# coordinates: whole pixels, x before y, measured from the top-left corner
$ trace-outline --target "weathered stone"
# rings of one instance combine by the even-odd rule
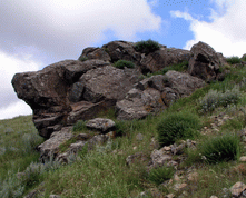
[[[17,93],[18,97],[26,101],[33,111],[33,121],[35,125],[39,131],[39,135],[45,138],[49,138],[51,134],[56,127],[51,127],[56,125],[65,126],[67,125],[67,120],[68,114],[71,110],[69,98],[69,94],[71,85],[76,82],[80,78],[82,74],[91,69],[98,67],[110,65],[104,61],[100,60],[91,60],[83,62],[74,60],[65,60],[53,64],[37,72],[30,72],[18,73],[13,77],[12,81],[12,85],[14,89]]]
[[[151,88],[149,88],[143,91],[137,90],[138,89],[131,90],[129,94],[127,93],[126,99],[121,100],[116,103],[116,111],[117,119],[122,120],[139,119],[145,117],[150,113],[148,112],[155,112],[161,109],[165,108],[165,104],[162,101],[160,96],[160,92],[158,90]]]
[[[49,139],[39,145],[40,154],[40,158],[39,160],[43,163],[48,160],[49,162],[51,155],[52,157],[52,159],[55,160],[58,154],[59,150],[59,146],[64,142],[72,138],[72,134],[71,131],[72,127],[64,127],[60,130],[62,131],[55,132],[54,131]]]
[[[102,48],[106,50],[108,53],[111,59],[111,62],[115,62],[122,59],[122,60],[126,60],[131,61],[136,63],[140,61],[140,56],[141,56],[139,52],[136,52],[135,48],[134,47],[134,43],[123,41],[113,41],[103,45],[103,47]]]
[[[86,120],[91,119],[97,115],[98,113],[98,112],[107,110],[108,106],[109,107],[115,106],[116,102],[113,98],[112,100],[106,100],[95,103],[90,102],[86,101],[82,101],[75,103],[71,103],[71,105],[72,111],[68,113],[67,123],[68,125],[72,125],[72,124],[77,122],[77,120]]]
[[[233,197],[240,197],[238,196],[242,195],[243,191],[245,191],[246,190],[246,186],[243,182],[239,181],[237,182],[236,183],[236,184],[230,188],[230,189],[232,193]]]
[[[98,48],[87,48],[83,50],[79,59],[83,57],[87,57],[89,59],[98,59],[106,61],[110,61],[111,60],[109,55],[104,49]]]
[[[188,50],[184,50],[173,48],[161,48],[161,49],[154,52],[150,53],[145,57],[141,59],[140,64],[141,71],[144,73],[158,71],[173,64],[180,63],[186,61],[188,61],[190,57],[190,53]]]
[[[115,128],[115,122],[109,119],[101,118],[97,118],[87,121],[86,126],[90,129],[96,129],[100,131],[105,132],[108,130],[111,130]]]
[[[195,77],[189,75],[189,74],[181,72],[170,70],[165,75],[167,78],[168,83],[169,81],[168,88],[169,87],[177,91],[178,91],[180,98],[188,96],[192,93],[197,89],[200,88],[205,87],[206,83],[205,81]]]
[[[189,64],[188,71],[190,75],[195,76],[209,82],[212,80],[216,80],[218,77],[219,69],[220,67],[224,67],[224,65],[226,62],[221,53],[218,53],[206,43],[200,41],[194,45],[190,50],[192,56],[189,61]]]
[[[177,91],[174,89],[168,88],[170,87],[165,87],[161,93],[161,97],[162,101],[164,101],[166,106],[169,107],[170,105],[171,104],[180,98],[179,95],[178,91]]]
[[[127,69],[123,70],[112,67],[108,67],[100,68],[93,70],[88,71],[88,72],[81,77],[79,82],[81,82],[85,86],[85,90],[83,94],[83,98],[88,101],[95,102],[93,103],[106,99],[104,98],[118,100],[123,99],[125,95],[133,86],[138,80],[138,77],[142,74],[137,71],[138,70],[132,69]]]
[[[203,88],[206,84],[204,81],[198,78],[190,76],[189,74],[170,70],[163,76],[160,75],[156,76],[152,76],[151,78],[145,79],[135,84],[134,88],[128,92],[123,100],[117,101],[116,106],[116,111],[117,119],[124,120],[138,119],[143,118],[150,114],[156,113],[163,110],[173,102],[179,98],[188,96],[198,88]]]

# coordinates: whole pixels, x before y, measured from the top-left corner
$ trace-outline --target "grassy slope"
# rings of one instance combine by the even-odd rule
[[[212,83],[208,86],[195,92],[189,97],[177,101],[167,110],[162,112],[156,117],[149,116],[146,120],[142,120],[126,121],[124,131],[126,135],[112,141],[112,148],[100,152],[100,148],[96,149],[89,153],[84,150],[78,153],[81,160],[55,170],[42,172],[44,173],[40,175],[31,175],[27,181],[20,183],[12,181],[8,178],[13,178],[17,171],[23,171],[30,165],[31,161],[38,162],[39,153],[31,148],[38,145],[44,140],[37,135],[37,131],[33,125],[30,115],[6,120],[0,120],[0,129],[2,154],[0,157],[0,182],[4,183],[2,190],[2,197],[12,197],[11,193],[15,190],[20,192],[19,186],[23,186],[23,194],[26,195],[31,190],[38,186],[42,181],[46,181],[46,198],[51,194],[57,194],[63,197],[133,197],[137,197],[140,192],[152,187],[161,188],[148,180],[147,174],[145,168],[146,164],[138,163],[137,166],[129,167],[126,164],[126,158],[130,155],[134,155],[137,151],[141,151],[149,155],[151,152],[149,145],[151,137],[158,137],[156,129],[157,123],[170,113],[178,111],[190,112],[198,115],[197,108],[199,98],[203,98],[210,89],[223,90],[232,88],[233,82],[237,83],[242,80],[246,73],[246,68],[236,69],[230,66],[230,74],[224,82]],[[208,197],[213,195],[220,196],[221,189],[230,187],[238,181],[246,182],[242,172],[231,172],[232,168],[241,163],[237,161],[223,162],[215,165],[211,165],[197,161],[197,153],[188,150],[185,154],[188,158],[186,162],[181,164],[179,169],[186,171],[189,166],[197,166],[199,176],[197,181],[189,181],[187,192],[189,197]],[[217,108],[212,112],[204,115],[198,114],[202,127],[209,126],[211,121],[208,116],[217,115],[222,111],[235,118],[235,119],[220,127],[220,132],[226,133],[241,130],[244,126],[244,117],[238,113],[239,107],[245,107],[246,103],[244,96],[237,106],[222,108]],[[114,111],[107,112],[97,116],[110,118],[120,125],[123,123],[117,121],[114,115]],[[170,188],[162,188],[163,195],[172,193],[176,195],[181,194]],[[136,137],[139,132],[144,136],[143,141],[138,141]],[[211,132],[208,137],[220,136],[220,133],[215,133]],[[74,133],[84,132],[89,132],[84,127]],[[70,144],[63,144],[60,149],[65,150]],[[196,141],[200,141],[207,138],[207,136],[202,136]],[[240,149],[240,157],[245,155],[243,149]],[[245,88],[240,90],[245,97]],[[19,151],[11,149],[12,147],[19,149]],[[4,148],[10,149],[4,152]]]

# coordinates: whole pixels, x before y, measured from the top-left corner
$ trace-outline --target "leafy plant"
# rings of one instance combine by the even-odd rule
[[[72,131],[83,131],[83,130],[87,129],[86,124],[86,122],[82,120],[78,120],[74,126],[73,125]]]
[[[159,143],[161,147],[166,146],[172,144],[177,140],[181,138],[194,138],[194,137],[199,135],[198,131],[197,131],[200,127],[199,120],[197,116],[191,114],[175,113],[170,115],[169,115],[165,118],[159,121],[157,125],[158,139]]]
[[[135,68],[135,64],[133,62],[125,60],[119,60],[115,63],[115,67],[119,69],[124,69],[125,67],[130,68]]]
[[[237,136],[225,135],[224,136],[211,138],[208,140],[203,141],[203,142],[199,147],[200,152],[201,154],[207,162],[212,163],[224,161],[235,160],[237,160],[239,155],[239,140]]]
[[[150,39],[146,41],[140,41],[136,43],[136,48],[135,46],[136,51],[143,53],[149,54],[147,53],[153,52],[160,49],[159,43]]]
[[[154,168],[150,170],[149,174],[148,179],[153,182],[157,185],[159,185],[166,180],[167,180],[173,177],[174,176],[175,170],[173,167],[169,167],[161,166],[163,167]]]
[[[241,60],[237,57],[233,57],[231,58],[227,58],[226,60],[227,62],[233,64],[241,62],[239,61]]]
[[[147,77],[143,75],[142,75],[138,77],[139,82],[140,81],[146,79]]]
[[[226,107],[231,104],[236,104],[239,102],[241,95],[240,91],[238,86],[236,86],[231,90],[227,90],[223,93],[220,91],[215,90],[211,89],[203,99],[199,100],[199,102],[198,111],[204,113],[202,112],[207,112],[215,110],[215,108],[219,107],[220,106]]]
[[[79,59],[78,60],[83,62],[84,61],[88,60],[88,57],[79,57]]]

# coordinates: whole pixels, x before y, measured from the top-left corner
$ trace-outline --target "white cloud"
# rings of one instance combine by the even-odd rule
[[[78,58],[79,54],[83,48],[90,46],[90,44],[101,41],[104,37],[105,31],[110,30],[115,32],[115,36],[119,39],[133,41],[136,37],[136,32],[152,31],[156,31],[160,29],[161,23],[161,18],[155,15],[151,10],[151,5],[155,5],[157,2],[156,0],[148,2],[147,0],[89,0],[85,1],[77,0],[54,0],[50,1],[44,0],[11,0],[4,3],[0,4],[0,22],[2,31],[0,33],[0,43],[3,43],[2,48],[8,48],[13,45],[16,46],[22,45],[29,46],[34,46],[38,49],[45,52],[49,55],[65,59]]]
[[[242,57],[244,53],[246,53],[245,47],[246,43],[246,39],[245,35],[246,29],[246,16],[245,12],[246,8],[246,4],[244,0],[210,0],[216,3],[218,8],[217,11],[211,9],[210,18],[212,22],[200,21],[192,17],[191,17],[190,13],[186,12],[174,11],[170,11],[171,17],[182,18],[190,22],[190,31],[194,32],[195,38],[186,42],[185,49],[191,50],[190,49],[194,44],[200,41],[206,42],[218,52],[222,52],[225,57],[229,57],[234,56]]]
[[[32,115],[32,111],[30,107],[23,101],[22,100],[18,100],[17,102],[12,103],[6,108],[1,108],[0,111],[0,119],[12,119],[10,118],[21,116],[19,115],[25,116]]]
[[[159,0],[151,0],[148,2],[150,6],[154,7],[158,7],[159,3]]]
[[[23,115],[28,115],[32,112],[30,107],[23,101],[17,98],[17,94],[14,91],[11,83],[12,77],[13,77],[15,73],[29,71],[36,71],[40,69],[41,65],[41,63],[33,61],[32,58],[32,54],[24,54],[24,53],[13,56],[11,56],[5,53],[0,51],[0,60],[1,64],[0,71],[0,99],[1,103],[0,110],[0,119],[9,118],[16,116]]]

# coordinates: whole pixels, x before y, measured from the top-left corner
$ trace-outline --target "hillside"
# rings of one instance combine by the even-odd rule
[[[207,86],[197,90],[188,97],[179,99],[167,109],[154,116],[149,116],[145,119],[128,121],[120,121],[116,119],[113,107],[108,112],[102,112],[96,116],[108,118],[116,122],[117,132],[121,132],[124,136],[115,138],[104,145],[99,146],[88,153],[87,146],[78,152],[77,160],[71,158],[72,162],[64,166],[49,162],[44,165],[38,163],[39,153],[35,148],[45,140],[38,135],[38,131],[33,125],[31,116],[22,116],[12,119],[0,120],[0,133],[1,137],[0,148],[0,197],[6,198],[11,197],[21,197],[25,196],[32,197],[30,192],[35,189],[41,192],[35,197],[53,197],[50,195],[58,195],[62,198],[69,197],[93,197],[116,198],[155,197],[174,197],[207,198],[212,196],[223,197],[233,197],[229,189],[240,180],[245,184],[246,164],[240,158],[246,155],[245,151],[244,132],[246,118],[242,109],[246,107],[246,83],[245,79],[246,69],[243,64],[235,64],[235,58],[227,60],[230,66],[223,69],[227,71],[225,80],[221,82],[212,82]],[[156,145],[151,143],[159,138],[158,127],[171,115],[192,115],[199,120],[199,135],[193,138],[186,138],[196,142],[196,148],[185,148],[183,153],[172,156],[179,161],[178,165],[174,170],[170,167],[166,169],[160,168],[149,172],[146,168]],[[83,122],[77,122],[73,129],[74,134],[85,133],[94,134],[85,127]],[[186,63],[173,65],[169,69],[181,71],[187,71]],[[125,160],[130,156],[135,156],[137,152],[147,159],[137,158],[129,163]],[[167,69],[161,71],[146,74],[143,78],[149,77],[153,75],[163,75]],[[204,156],[209,153],[221,153],[223,157],[209,158]],[[59,148],[64,151],[76,139],[71,139]],[[27,170],[27,175],[17,179],[16,173]],[[174,137],[176,144],[181,145],[183,139]],[[206,146],[209,142],[213,142],[210,147]],[[170,129],[175,126],[169,125]]]

